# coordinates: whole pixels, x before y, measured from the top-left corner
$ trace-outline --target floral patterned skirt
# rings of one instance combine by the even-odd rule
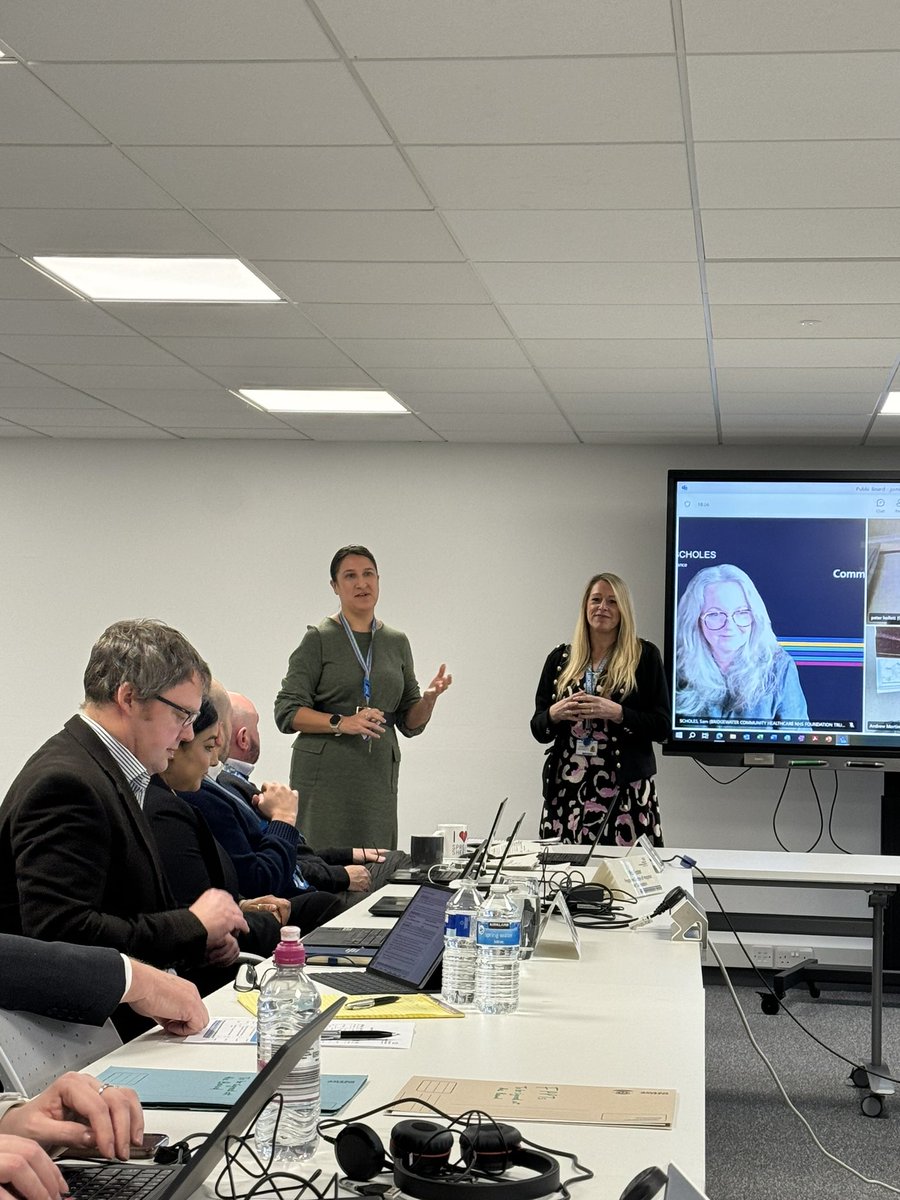
[[[617,778],[615,767],[607,761],[607,740],[599,725],[596,729],[598,755],[589,757],[578,754],[575,729],[563,749],[543,807],[540,825],[540,837],[558,837],[565,843],[591,844],[611,805],[615,805],[615,811],[600,840],[600,844],[626,846],[633,845],[641,835],[646,835],[655,846],[663,844],[655,782],[652,778],[625,781]]]

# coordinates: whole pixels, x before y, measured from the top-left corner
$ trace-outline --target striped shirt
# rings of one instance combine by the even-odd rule
[[[80,711],[79,716],[95,733],[110,753],[119,767],[134,794],[139,805],[142,809],[151,774],[128,748],[120,742],[101,725]]]

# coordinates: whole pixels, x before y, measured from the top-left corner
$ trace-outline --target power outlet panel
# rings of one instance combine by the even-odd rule
[[[794,966],[807,959],[812,959],[816,957],[812,947],[804,947],[787,946],[773,948],[773,965],[775,970],[783,970]]]
[[[754,965],[761,969],[772,969],[774,962],[774,952],[772,946],[761,945],[745,944],[748,954]]]

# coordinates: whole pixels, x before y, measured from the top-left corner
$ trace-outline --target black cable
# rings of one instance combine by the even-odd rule
[[[751,765],[747,767],[731,778],[726,780],[719,779],[715,776],[696,758],[692,758],[692,761],[715,783],[721,786],[728,786],[741,778],[753,769]]]
[[[813,776],[813,771],[809,768],[808,775],[816,801],[817,808],[819,816],[819,832],[817,837],[810,848],[804,852],[811,853],[823,838],[825,826],[824,813],[818,791]]]
[[[704,884],[709,890],[747,962],[766,990],[776,1001],[780,1009],[812,1040],[829,1054],[848,1065],[855,1070],[863,1065],[857,1060],[850,1059],[821,1040],[793,1014],[782,998],[778,996],[753,961],[730,919],[715,890],[702,869],[695,863],[692,869],[700,875]],[[900,1081],[880,1072],[878,1077],[899,1084]]]
[[[778,812],[786,791],[790,777],[790,770],[786,768],[784,780],[773,814],[772,821],[772,827],[774,836],[780,847],[786,852],[790,853],[789,849],[781,840],[778,834],[776,824]]]
[[[828,835],[831,842],[841,853],[846,854],[852,853],[836,842],[833,831],[833,821],[838,793],[840,776],[839,771],[834,770],[834,789],[829,811],[828,824]]]

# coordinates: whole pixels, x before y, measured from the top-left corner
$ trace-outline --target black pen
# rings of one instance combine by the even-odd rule
[[[365,1030],[357,1032],[343,1031],[328,1032],[321,1035],[322,1040],[344,1040],[367,1039],[380,1039],[391,1038],[393,1035],[392,1031],[376,1030]]]
[[[352,1001],[344,1004],[344,1009],[349,1010],[364,1009],[389,1004],[398,1001],[401,997],[391,995],[362,1000]]]

